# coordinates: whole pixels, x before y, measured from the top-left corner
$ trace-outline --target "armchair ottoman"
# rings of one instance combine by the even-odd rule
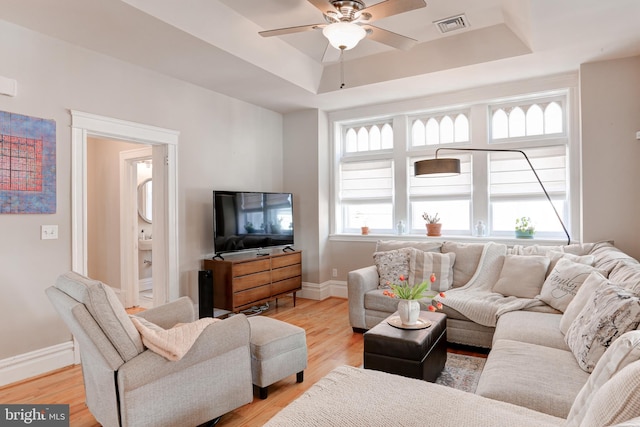
[[[297,326],[264,316],[256,316],[248,318],[251,330],[251,367],[253,382],[260,390],[260,399],[266,399],[268,394],[268,386],[294,373],[297,375],[297,382],[302,382],[304,370],[307,366],[307,351],[305,330]]]

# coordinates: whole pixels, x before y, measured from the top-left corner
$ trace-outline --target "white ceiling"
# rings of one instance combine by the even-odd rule
[[[283,113],[305,108],[337,109],[427,95],[482,85],[578,70],[581,63],[640,54],[640,0],[427,0],[427,7],[376,21],[374,25],[418,40],[418,45],[406,53],[365,38],[344,56],[345,88],[340,89],[340,63],[321,63],[327,43],[319,30],[268,38],[259,37],[258,31],[324,22],[321,12],[305,0],[0,0],[0,18],[68,42],[108,55]],[[470,28],[442,35],[432,22],[462,13],[466,14]],[[370,6],[381,0],[364,0]]]

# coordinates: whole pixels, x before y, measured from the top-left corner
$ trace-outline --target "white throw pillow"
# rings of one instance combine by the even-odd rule
[[[638,426],[638,424],[629,424],[630,420],[640,416],[640,361],[629,364],[625,367],[608,381],[597,391],[593,397],[582,421],[579,427],[596,427],[609,426],[618,424]]]
[[[564,312],[560,322],[560,329],[563,334],[566,335],[568,329],[595,292],[600,287],[610,282],[598,271],[594,271],[586,279],[578,290],[575,296],[568,305]]]
[[[564,312],[569,304],[573,299],[581,286],[587,278],[595,269],[589,265],[573,262],[566,258],[560,258],[551,273],[547,277],[537,298],[554,308],[560,311]]]
[[[389,288],[388,283],[399,283],[399,277],[403,275],[408,278],[409,270],[409,248],[405,249],[399,249],[373,253],[374,264],[376,265],[379,276],[379,289]]]
[[[574,254],[557,251],[549,251],[547,255],[550,259],[550,264],[547,273],[549,275],[560,259],[567,259],[574,262],[587,265],[593,266],[596,258],[592,255],[584,255],[580,256]]]
[[[493,287],[493,291],[501,294],[505,296],[513,296],[521,298],[535,298],[540,292],[543,283],[545,279],[546,272],[550,261],[546,256],[528,255],[506,255],[502,269],[499,278]]]
[[[453,268],[456,257],[456,253],[446,253],[446,254],[431,252],[425,252],[414,248],[410,248],[409,253],[409,277],[408,281],[410,285],[418,284],[429,280],[432,273],[436,275],[436,281],[430,284],[430,290],[441,292],[450,289],[453,281]]]
[[[576,398],[567,417],[567,423],[566,427],[577,427],[581,424],[594,396],[600,388],[612,378],[617,373],[629,364],[640,360],[640,331],[631,331],[624,334],[611,345],[598,362],[592,373]]]
[[[580,367],[587,372],[592,372],[598,361],[610,345],[619,337],[626,332],[637,328],[640,321],[640,298],[626,289],[614,284],[607,284],[598,288],[591,299],[583,308],[569,328],[565,336],[565,341],[573,353]]]

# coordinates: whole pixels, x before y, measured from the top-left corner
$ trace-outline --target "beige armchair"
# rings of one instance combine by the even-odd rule
[[[207,326],[184,357],[177,361],[170,361],[144,347],[137,331],[112,289],[98,281],[70,272],[59,277],[55,285],[45,291],[56,309],[79,343],[87,406],[98,422],[104,426],[196,426],[214,419],[253,400],[249,339],[251,329],[245,316],[239,314]],[[195,321],[193,305],[189,298],[184,297],[170,303],[136,314],[166,329],[178,323]]]

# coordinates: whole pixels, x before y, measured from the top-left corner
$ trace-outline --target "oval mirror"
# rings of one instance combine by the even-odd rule
[[[148,223],[152,223],[152,193],[153,195],[152,186],[152,182],[151,177],[142,182],[138,186],[138,211],[139,215],[142,219]]]

